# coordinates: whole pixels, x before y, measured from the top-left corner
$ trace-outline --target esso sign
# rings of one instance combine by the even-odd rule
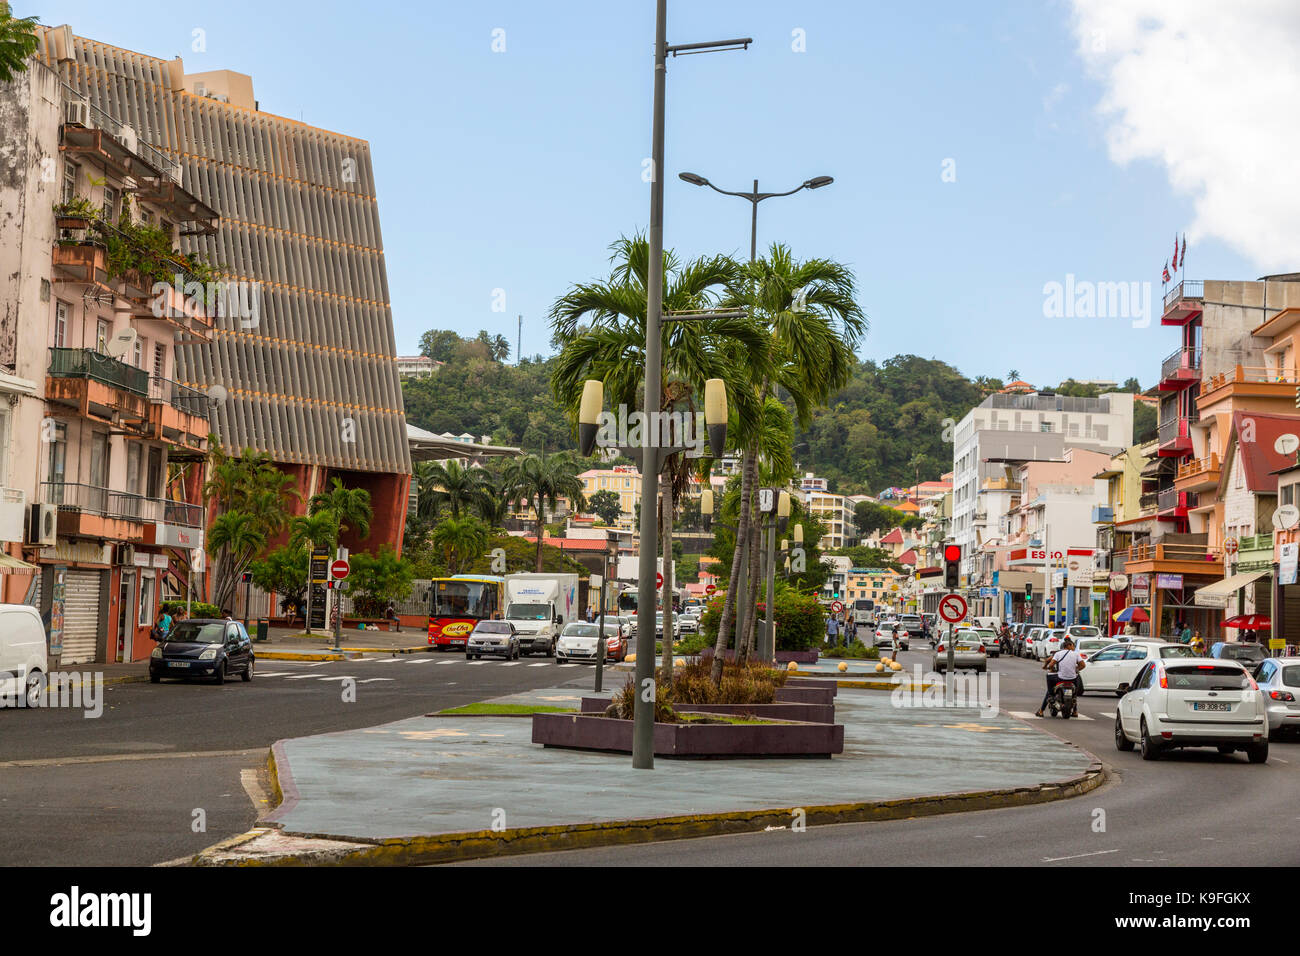
[[[1031,560],[1036,560],[1043,561],[1048,560],[1048,554],[1046,549],[1030,549],[1027,557]],[[1061,551],[1053,551],[1051,554],[1051,560],[1055,561],[1063,558],[1065,554]]]

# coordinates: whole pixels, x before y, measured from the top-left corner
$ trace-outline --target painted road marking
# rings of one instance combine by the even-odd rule
[[[396,680],[392,678],[386,678],[379,677],[375,678],[370,678],[358,681],[357,683],[360,684],[375,682],[392,682]]]
[[[565,668],[580,666],[575,663],[564,663],[557,666]]]
[[[1115,712],[1102,712],[1100,715],[1101,717],[1109,719],[1114,719],[1116,715]]]
[[[502,664],[502,666],[509,667],[513,666],[517,666],[524,662],[520,661],[507,661]]]
[[[293,672],[265,672],[260,670],[256,670],[255,675],[257,678],[261,678],[284,677],[289,675]]]
[[[317,676],[313,674],[304,674],[300,675],[295,675],[284,678],[287,680],[294,680],[311,679]]]
[[[530,664],[527,666],[534,667],[542,667],[549,666],[550,662],[546,662],[542,663],[536,663]]]
[[[355,677],[349,675],[347,676],[339,676],[321,677],[317,680],[324,681],[342,681],[351,680],[356,681]]]
[[[417,664],[434,663],[433,659],[428,657],[421,659],[417,659],[413,658],[408,663]]]
[[[1023,720],[1042,719],[1033,713],[1020,711],[1008,711],[1009,715]]]
[[[482,665],[488,663],[487,661],[479,660],[475,661],[471,661],[467,662],[470,666],[475,666]]]
[[[1079,854],[1057,858],[1043,858],[1041,862],[1056,862],[1093,856],[1102,855],[1119,852],[1118,848],[1117,849],[1105,850]]]
[[[455,662],[451,660],[440,660],[435,662],[438,664],[445,665],[453,663]]]

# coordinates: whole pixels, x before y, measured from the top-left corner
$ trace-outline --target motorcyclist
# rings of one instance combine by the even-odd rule
[[[1068,635],[1063,642],[1062,649],[1055,652],[1044,661],[1044,669],[1048,671],[1046,692],[1042,703],[1036,713],[1037,717],[1042,717],[1052,698],[1057,684],[1064,681],[1070,681],[1075,685],[1076,699],[1082,692],[1082,683],[1078,673],[1087,665],[1074,648],[1074,641]]]
[[[1009,626],[1005,622],[1002,623],[998,634],[1000,651],[1004,653],[1010,653],[1010,640],[1011,634]]]

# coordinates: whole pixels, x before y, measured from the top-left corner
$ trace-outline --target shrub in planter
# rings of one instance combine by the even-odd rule
[[[215,605],[203,602],[191,602],[189,617],[198,619],[207,618],[218,619],[222,617],[220,609]],[[174,617],[178,611],[184,613],[186,606],[185,601],[165,601],[161,606],[164,611]]]
[[[775,596],[774,616],[777,632],[777,651],[799,651],[820,646],[824,637],[825,617],[819,601],[814,597],[800,592],[792,588],[778,590]],[[757,610],[761,619],[766,617],[766,602],[760,602]]]
[[[875,660],[879,659],[879,649],[875,647],[867,647],[858,642],[848,647],[838,646],[821,652],[824,657],[835,658],[866,659]]]

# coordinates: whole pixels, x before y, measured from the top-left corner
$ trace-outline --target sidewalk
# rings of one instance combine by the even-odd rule
[[[749,831],[792,824],[792,808],[803,808],[809,825],[895,818],[1041,802],[1088,791],[1103,781],[1101,766],[1090,754],[1001,714],[983,716],[974,708],[927,709],[892,706],[890,693],[842,688],[836,699],[837,721],[845,725],[845,752],[830,759],[656,760],[654,772],[632,770],[629,755],[548,749],[531,743],[531,720],[514,717],[421,717],[360,730],[279,741],[272,749],[272,766],[281,803],[251,832],[205,851],[195,862],[210,865],[331,863],[420,864],[496,855]],[[577,686],[542,689],[511,697],[576,708],[592,683],[586,678]]]

